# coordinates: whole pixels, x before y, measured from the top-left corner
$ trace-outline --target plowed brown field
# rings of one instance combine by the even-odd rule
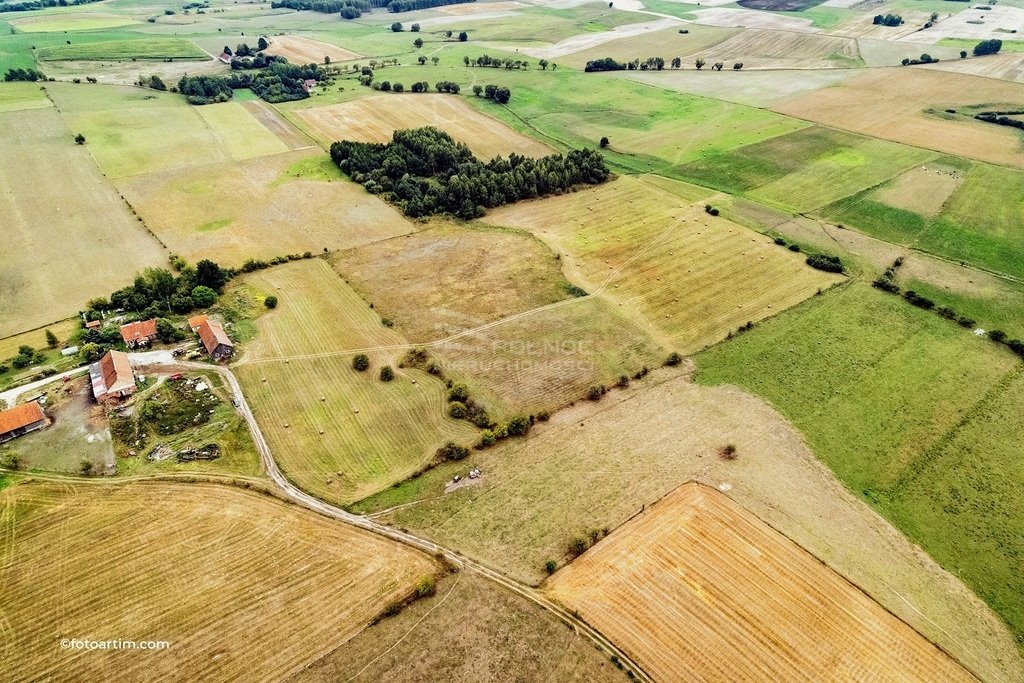
[[[657,681],[737,681],[762,680],[808,681],[867,680],[904,681],[969,681],[975,679],[956,662],[831,569],[718,491],[699,484],[685,484],[555,575],[550,593],[579,613],[632,656]]]

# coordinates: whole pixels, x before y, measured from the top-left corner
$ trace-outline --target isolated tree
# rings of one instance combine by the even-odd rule
[[[329,55],[328,55],[324,57],[323,63],[326,65],[330,65],[331,63],[331,59]]]
[[[503,105],[508,103],[511,97],[511,91],[506,87],[500,87],[496,89],[494,96],[494,100]]]
[[[936,22],[939,18],[939,13],[937,12],[932,12],[930,16],[929,22],[932,23]]]
[[[679,57],[674,57],[671,61],[671,68],[675,69],[679,69],[681,66],[681,58]]]
[[[425,65],[427,58],[426,56],[420,55],[417,59],[419,64],[421,65]]]
[[[419,23],[413,23],[411,26],[411,31],[414,32],[420,32],[421,27]]]
[[[610,142],[608,137],[601,137],[600,141],[599,142],[601,149],[606,148],[609,146]]]
[[[483,87],[477,84],[478,85],[473,85],[472,88],[474,95],[479,97],[483,91]]]
[[[379,379],[384,382],[391,382],[394,378],[394,370],[388,365],[384,365],[381,369],[379,373]]]
[[[538,63],[542,70],[546,70],[549,64],[548,60],[544,59],[540,59]]]
[[[420,38],[416,38],[413,43],[414,47],[418,49],[423,47],[424,41]]]
[[[450,30],[446,30],[445,33],[445,38],[449,39],[452,37],[453,33],[454,32]]]
[[[679,353],[675,352],[671,352],[665,361],[665,365],[671,367],[678,366],[682,362],[682,358]]]
[[[552,61],[551,66],[552,71],[556,70],[558,65],[556,65],[558,64],[553,62]]]
[[[390,29],[391,27],[392,32],[400,32],[404,29],[403,28],[402,24],[399,22],[395,22],[393,23],[392,23]]]
[[[439,62],[439,58],[436,55],[431,57],[431,60],[434,66],[437,66]]]
[[[215,303],[217,298],[217,293],[212,289],[204,285],[198,285],[191,290],[190,296],[195,306],[202,308],[207,308]]]
[[[1002,45],[1002,41],[998,39],[990,39],[979,42],[973,49],[973,54],[976,56],[980,56],[994,54],[998,53],[1001,49]]]
[[[216,263],[208,259],[202,259],[196,265],[195,280],[196,284],[208,287],[219,293],[222,289],[228,278],[227,273]]]
[[[742,69],[743,68],[743,64],[742,62],[738,62],[734,64],[732,68],[737,71]]]
[[[460,42],[464,42],[468,41],[468,34],[466,31],[462,31],[461,33],[460,31],[458,38]]]
[[[960,54],[960,58],[963,59],[967,58],[968,54],[969,53],[965,50],[961,50],[959,54]]]
[[[87,458],[82,458],[80,462],[80,473],[85,476],[89,476],[93,474],[94,469],[94,465],[92,461]]]
[[[471,61],[468,55],[464,55],[463,60],[465,66],[468,67],[471,65]]]
[[[228,56],[232,56],[233,52],[229,46],[225,45],[223,49],[223,54],[225,54]]]
[[[698,57],[695,61],[695,66],[697,70],[700,70],[705,66],[706,62],[703,58]]]
[[[260,51],[266,50],[269,46],[268,42],[265,38],[261,36],[258,41],[257,46],[257,50]]]
[[[393,92],[400,93],[404,92],[404,85],[401,83],[395,83],[392,88]]]
[[[352,363],[352,367],[356,370],[361,372],[367,370],[370,366],[370,362],[368,356],[364,354],[357,354],[353,359]]]
[[[722,62],[716,62],[713,66],[714,71],[715,70],[720,71],[724,68],[724,63]]]
[[[80,133],[77,133],[74,138],[75,143],[79,145],[83,145],[86,143],[86,139],[84,135]]]
[[[54,348],[58,345],[59,341],[55,334],[51,330],[47,329],[45,332],[45,336],[47,344],[50,348]]]

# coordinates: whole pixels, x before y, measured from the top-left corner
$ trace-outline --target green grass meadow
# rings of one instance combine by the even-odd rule
[[[700,383],[738,385],[768,400],[800,429],[815,452],[851,490],[871,504],[951,572],[963,579],[1005,619],[1019,639],[1024,637],[1024,574],[1015,570],[1024,551],[1024,469],[1021,465],[1019,435],[1024,427],[1024,416],[1019,409],[1024,397],[1024,364],[1007,350],[929,312],[912,307],[899,298],[857,282],[812,299],[758,326],[755,330],[696,356]]]

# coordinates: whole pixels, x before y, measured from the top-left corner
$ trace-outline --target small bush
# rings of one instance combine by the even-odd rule
[[[799,252],[801,251],[801,247],[797,244],[790,244],[788,247],[789,250],[795,252]]]
[[[448,401],[453,402],[457,401],[461,403],[464,403],[468,401],[470,397],[468,389],[465,385],[459,384],[451,387],[448,393]]]
[[[550,559],[545,562],[545,571],[550,575],[556,571],[557,567],[557,563],[552,559]]]
[[[599,401],[606,392],[605,386],[601,385],[596,385],[589,388],[587,394],[587,399],[593,401]]]
[[[988,332],[988,336],[992,341],[1000,343],[1005,342],[1007,335],[1004,331],[996,329]]]
[[[444,461],[457,461],[466,458],[469,454],[468,448],[459,445],[452,442],[448,442],[437,450],[435,454],[438,459]]]
[[[728,460],[734,460],[737,456],[737,447],[733,444],[727,444],[720,449],[719,454],[721,458]]]
[[[352,365],[353,369],[362,372],[370,368],[370,362],[368,356],[364,354],[358,354],[353,358]]]
[[[394,378],[394,370],[388,365],[384,365],[381,369],[379,373],[379,379],[384,382],[391,382]]]
[[[417,582],[415,589],[416,599],[433,596],[436,592],[436,585],[434,576],[428,574],[420,578]]]
[[[466,405],[458,401],[454,401],[449,404],[449,408],[448,412],[451,417],[455,419],[465,419],[468,413]]]
[[[508,436],[522,436],[528,433],[532,425],[530,418],[521,415],[513,418],[508,423],[505,430]]]
[[[666,359],[664,364],[671,367],[678,366],[682,362],[682,358],[680,354],[676,352],[672,352]]]
[[[784,246],[787,244],[786,239],[780,236],[776,236],[774,239],[774,243],[777,245]]]
[[[568,546],[568,552],[571,557],[575,558],[583,554],[588,548],[588,543],[586,538],[578,536],[571,540]]]

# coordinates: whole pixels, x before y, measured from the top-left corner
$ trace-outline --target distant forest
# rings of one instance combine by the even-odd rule
[[[306,10],[324,13],[339,13],[344,19],[351,19],[358,18],[363,11],[369,11],[376,8],[384,8],[393,13],[410,11],[448,5],[475,2],[475,0],[272,0],[271,8],[286,8],[298,10]]]
[[[0,12],[10,12],[29,11],[53,7],[76,6],[101,1],[99,0],[26,0],[21,2],[0,2]]]
[[[411,217],[447,213],[466,219],[483,216],[486,209],[527,199],[562,193],[582,185],[601,184],[609,178],[610,173],[601,154],[595,150],[586,149],[572,150],[565,155],[555,154],[541,158],[528,158],[513,153],[507,158],[497,157],[485,163],[477,159],[465,144],[454,140],[446,133],[432,127],[395,131],[391,142],[385,144],[345,141],[332,143],[330,150],[331,157],[341,170],[372,193],[381,195]]]

